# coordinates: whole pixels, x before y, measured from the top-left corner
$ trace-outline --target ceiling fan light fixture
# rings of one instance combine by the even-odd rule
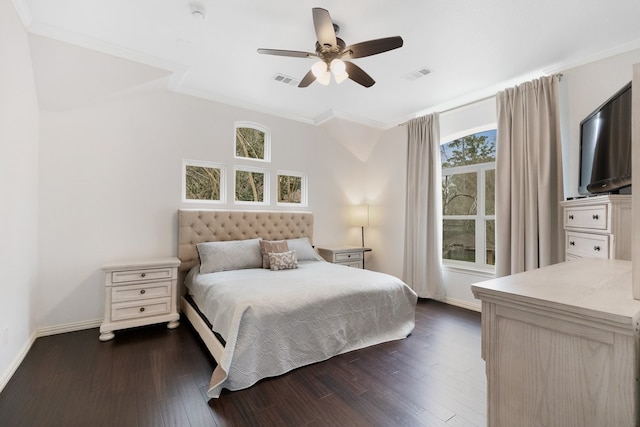
[[[344,73],[334,73],[334,78],[337,84],[339,84],[341,83],[349,77],[349,76],[347,72],[342,72]]]
[[[320,79],[323,75],[327,73],[327,64],[323,61],[318,61],[311,66],[311,70],[314,76],[318,79]]]
[[[350,61],[351,59],[367,57],[403,47],[403,41],[400,36],[396,36],[370,40],[349,45],[336,36],[340,27],[332,21],[328,11],[322,8],[313,8],[312,12],[314,28],[316,34],[315,53],[277,49],[258,49],[258,53],[263,54],[303,58],[315,58],[319,59],[305,75],[298,85],[301,89],[307,87],[315,81],[324,85],[329,85],[332,73],[338,84],[348,78],[367,89],[375,84],[375,80],[358,66]],[[342,56],[347,59],[348,64],[341,60]]]
[[[325,71],[320,77],[318,77],[316,81],[321,84],[327,86],[325,85],[329,85],[330,81],[331,74],[329,71]]]
[[[346,71],[346,67],[345,62],[340,59],[336,58],[331,61],[330,65],[330,69],[334,76],[336,83],[339,84],[349,77],[348,73]]]
[[[340,59],[336,58],[331,61],[330,66],[331,71],[336,75],[342,74],[346,72],[346,67],[345,62]]]

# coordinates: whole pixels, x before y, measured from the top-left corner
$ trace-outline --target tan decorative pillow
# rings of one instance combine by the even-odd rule
[[[260,251],[262,255],[262,267],[266,269],[270,268],[268,253],[280,253],[285,252],[289,250],[288,246],[287,241],[283,240],[275,241],[260,240]]]
[[[290,269],[294,269],[298,267],[296,253],[294,250],[278,253],[268,253],[268,256],[270,265],[270,269],[274,271],[281,270]]]

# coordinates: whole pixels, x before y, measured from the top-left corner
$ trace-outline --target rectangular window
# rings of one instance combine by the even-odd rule
[[[182,198],[183,202],[197,202],[220,203],[225,203],[225,169],[222,164],[189,160],[183,160],[183,169]]]
[[[278,171],[277,176],[277,201],[279,205],[288,205],[307,206],[307,190],[306,175],[302,173],[286,171]]]
[[[267,170],[263,169],[247,167],[235,167],[235,184],[234,188],[235,202],[241,204],[256,204],[269,205],[269,174]]]
[[[443,263],[450,265],[465,266],[480,269],[493,269],[495,262],[495,151],[496,129],[473,134],[441,144],[443,225]]]

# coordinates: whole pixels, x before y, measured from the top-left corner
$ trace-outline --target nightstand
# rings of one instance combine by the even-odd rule
[[[114,337],[113,331],[128,328],[164,322],[168,322],[167,328],[172,329],[179,325],[179,315],[177,311],[177,283],[179,259],[173,257],[140,261],[105,264],[101,267],[105,274],[105,310],[104,319],[100,328],[100,341],[108,341]]]
[[[361,247],[346,246],[340,247],[318,248],[318,252],[323,258],[329,262],[346,266],[360,268],[364,268],[364,253],[372,250],[371,248]]]

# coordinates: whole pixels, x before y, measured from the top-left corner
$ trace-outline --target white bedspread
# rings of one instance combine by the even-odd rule
[[[218,397],[222,389],[237,390],[249,387],[263,378],[280,375],[298,367],[325,360],[335,355],[388,341],[404,338],[414,329],[417,295],[398,278],[386,274],[336,265],[321,261],[299,262],[299,269],[275,271],[264,269],[248,269],[196,275],[193,281],[187,279],[187,286],[198,306],[226,342],[223,355],[212,375],[208,396],[212,398]]]

